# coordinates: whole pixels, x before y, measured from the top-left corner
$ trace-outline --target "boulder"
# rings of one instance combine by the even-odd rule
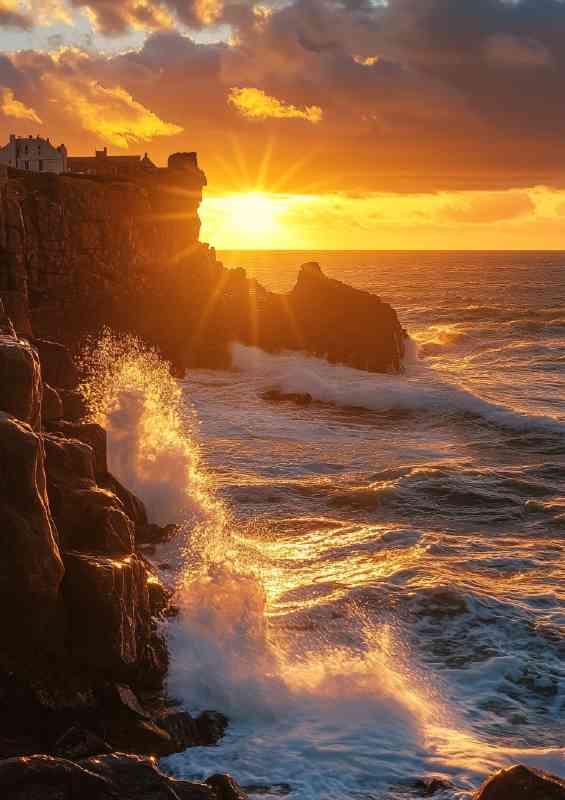
[[[88,671],[108,676],[110,680],[122,682],[134,688],[160,688],[167,668],[167,652],[163,639],[157,634],[152,616],[147,580],[150,576],[143,562],[134,555],[119,559],[73,552],[64,554],[66,572],[62,587],[65,604],[69,611],[69,638],[72,655]]]
[[[475,795],[475,800],[565,800],[565,781],[558,777],[521,765],[516,765],[500,771],[486,781]]]
[[[58,537],[49,509],[44,464],[44,452],[42,440],[29,426],[19,420],[0,412],[0,547],[2,554],[0,561],[0,626],[3,635],[0,662],[20,664],[20,654],[34,653],[28,662],[24,656],[23,667],[41,669],[40,653],[58,651],[61,641],[60,588],[64,570],[59,550]]]
[[[58,419],[48,426],[49,432],[57,433],[66,438],[78,440],[88,445],[92,448],[94,455],[94,470],[96,477],[107,475],[107,435],[105,429],[93,422],[73,422],[66,419]],[[113,491],[110,486],[104,488],[109,488]]]
[[[79,797],[90,800],[116,800],[117,796],[107,778],[99,775],[69,760],[43,755],[34,755],[27,757],[11,758],[0,761],[0,796],[9,800],[75,800]]]
[[[198,744],[206,746],[216,744],[224,735],[229,723],[228,718],[220,712],[212,711],[204,711],[197,717],[195,721],[198,737]]]
[[[77,440],[65,438],[55,434],[46,434],[44,438],[47,461],[47,484],[50,504],[63,549],[121,556],[131,554],[134,546],[134,526],[124,511],[120,500],[110,492],[96,486],[94,470],[95,466],[93,447]]]
[[[78,372],[70,354],[67,348],[61,344],[43,339],[34,339],[33,343],[38,353],[44,380],[51,386],[61,389],[66,389],[70,390],[75,389],[78,382]]]
[[[61,398],[58,392],[48,384],[44,382],[43,384],[42,421],[44,427],[50,423],[60,420],[63,416],[63,406]]]
[[[106,472],[105,474],[98,474],[97,479],[100,486],[110,491],[120,499],[125,512],[134,523],[136,527],[136,538],[138,537],[140,528],[147,526],[147,514],[144,503],[110,473]]]
[[[156,768],[154,759],[117,753],[90,757],[76,761],[45,755],[0,760],[0,796],[6,800],[113,800],[218,800],[212,787],[201,783],[176,780],[165,775]]]
[[[34,349],[26,342],[16,339],[9,335],[1,335],[0,340],[0,410],[5,412],[29,424],[35,429],[39,429],[41,422],[41,410],[42,394],[41,371],[38,357]]]
[[[217,800],[247,800],[248,796],[231,775],[227,774],[215,774],[206,779],[206,783],[214,790]]]
[[[175,780],[166,776],[156,768],[154,759],[122,754],[114,754],[80,761],[80,767],[104,779],[115,793],[114,798],[121,800],[178,800],[217,800],[213,789],[205,784]]]
[[[65,419],[73,422],[77,422],[88,416],[88,409],[84,399],[80,391],[67,389],[59,389],[59,393],[63,404],[63,415]]]

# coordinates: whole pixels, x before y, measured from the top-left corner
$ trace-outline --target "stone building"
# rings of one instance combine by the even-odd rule
[[[109,155],[107,148],[95,151],[95,156],[72,156],[68,158],[68,171],[72,173],[95,176],[106,177],[127,178],[134,177],[145,171],[155,170],[156,167],[146,152],[143,158],[138,155]]]
[[[67,150],[64,144],[56,147],[47,139],[38,136],[20,137],[11,133],[9,143],[0,149],[0,164],[22,170],[34,172],[43,172],[59,174],[67,171]]]

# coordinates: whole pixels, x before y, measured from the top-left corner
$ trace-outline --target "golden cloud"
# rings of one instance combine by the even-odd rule
[[[93,80],[85,80],[70,82],[54,76],[46,76],[45,82],[52,99],[57,102],[61,100],[68,114],[80,123],[83,129],[93,133],[106,142],[125,149],[131,144],[146,141],[162,136],[170,136],[182,133],[183,128],[173,123],[166,122],[133,98],[126,90],[119,86],[108,88]]]
[[[353,58],[356,63],[363,66],[373,66],[379,62],[379,56],[370,56],[354,55]]]
[[[0,89],[0,110],[4,115],[18,119],[27,119],[42,125],[42,120],[38,115],[33,108],[28,107],[22,102],[16,99],[13,91],[8,88],[4,87]]]
[[[222,0],[195,0],[194,7],[195,14],[202,24],[206,25],[210,25],[217,21],[223,11],[224,5]]]
[[[265,119],[269,118],[284,119],[302,119],[314,124],[322,121],[323,111],[319,106],[308,106],[301,108],[287,103],[267,94],[260,89],[248,87],[244,88],[233,87],[229,90],[228,103],[235,107],[242,116],[252,119]]]

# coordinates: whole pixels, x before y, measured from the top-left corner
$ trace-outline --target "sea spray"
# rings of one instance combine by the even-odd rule
[[[414,347],[410,346],[408,359],[405,363],[406,375],[399,376],[371,373],[340,365],[331,364],[323,359],[292,352],[276,354],[267,353],[257,348],[235,343],[231,347],[232,363],[235,368],[263,382],[265,390],[275,389],[283,394],[292,395],[308,394],[316,401],[344,408],[357,408],[378,412],[423,413],[437,415],[471,416],[498,427],[519,432],[536,431],[552,433],[565,433],[565,426],[561,421],[545,416],[529,414],[486,400],[467,390],[442,379],[438,373],[414,357]]]
[[[291,628],[274,624],[272,614],[280,591],[281,564],[272,563],[272,548],[264,548],[260,532],[237,526],[224,502],[217,496],[204,468],[197,439],[197,422],[182,388],[158,354],[131,337],[119,338],[107,331],[85,357],[84,393],[94,418],[108,427],[110,469],[146,502],[150,516],[162,522],[181,521],[184,539],[182,565],[176,578],[179,618],[167,626],[172,659],[169,680],[170,692],[192,710],[213,707],[229,714],[233,725],[225,746],[201,754],[199,766],[183,756],[169,762],[176,771],[202,777],[210,759],[218,761],[216,769],[230,769],[243,781],[261,779],[261,767],[252,754],[254,736],[243,738],[251,725],[256,734],[271,737],[269,750],[288,779],[286,760],[302,760],[296,782],[299,797],[318,797],[324,784],[327,798],[342,797],[347,781],[320,769],[327,748],[342,747],[361,731],[380,740],[386,729],[390,753],[410,740],[417,751],[423,707],[415,690],[409,690],[402,674],[400,648],[392,660],[389,628],[364,621],[350,607],[343,620],[344,629],[356,629],[357,648],[334,645],[322,625],[309,636],[306,648]],[[237,741],[237,764],[230,742]],[[374,756],[367,753],[358,755],[361,762]],[[310,758],[321,759],[320,765],[310,763]]]

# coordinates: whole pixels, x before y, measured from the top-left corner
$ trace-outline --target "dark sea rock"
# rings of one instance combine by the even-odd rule
[[[203,783],[175,780],[161,773],[156,767],[153,759],[123,754],[112,754],[95,756],[76,761],[44,755],[7,759],[0,761],[0,796],[5,800],[87,800],[221,800],[229,798],[244,800],[246,794],[217,795],[212,786]],[[234,783],[234,792],[239,789]]]
[[[134,547],[134,524],[125,512],[121,502],[113,493],[96,485],[95,478],[95,452],[91,446],[75,439],[69,439],[57,434],[44,435],[46,456],[47,482],[49,499],[63,549],[117,556],[132,554]]]
[[[516,765],[507,769],[501,770],[484,783],[475,796],[475,800],[565,800],[565,781],[558,777],[521,765]]]
[[[156,689],[161,686],[168,664],[166,647],[162,638],[156,631],[147,582],[149,574],[145,565],[135,554],[119,559],[75,552],[64,553],[65,573],[62,590],[69,616],[68,622],[72,657],[86,669],[120,680],[129,685]]]
[[[62,420],[63,416],[63,404],[59,393],[48,384],[44,382],[43,387],[42,418],[43,426]]]
[[[199,242],[200,222],[197,214],[206,180],[198,166],[186,160],[183,169],[158,170],[128,181],[88,179],[83,176],[46,176],[9,172],[0,195],[0,293],[20,335],[31,336],[32,324],[46,381],[61,393],[66,419],[79,420],[84,413],[80,396],[74,393],[77,371],[54,341],[75,349],[86,335],[97,334],[103,326],[132,333],[157,346],[181,375],[187,366],[223,367],[230,363],[230,343],[237,341],[273,352],[297,350],[362,369],[376,371],[399,371],[404,350],[404,335],[394,310],[377,296],[353,288],[325,276],[317,263],[303,264],[295,288],[284,296],[268,291],[240,269],[225,269],[210,246]]]
[[[214,790],[217,800],[247,800],[247,795],[243,790],[231,776],[227,774],[215,774],[206,779],[206,784],[210,786]]]
[[[38,354],[44,381],[60,390],[75,390],[78,382],[78,372],[76,367],[67,347],[57,342],[41,339],[32,339],[32,343]]]
[[[33,429],[39,429],[41,422],[41,414],[42,392],[40,364],[35,350],[26,342],[16,339],[9,335],[2,335],[0,339],[0,409],[29,424]]]
[[[2,646],[0,650],[0,665],[22,664],[30,669],[41,668],[40,654],[56,650],[60,644],[62,620],[59,592],[64,570],[59,548],[58,535],[49,510],[44,463],[43,443],[41,437],[24,422],[0,411],[0,546],[2,554],[0,561],[0,626],[2,630]]]

